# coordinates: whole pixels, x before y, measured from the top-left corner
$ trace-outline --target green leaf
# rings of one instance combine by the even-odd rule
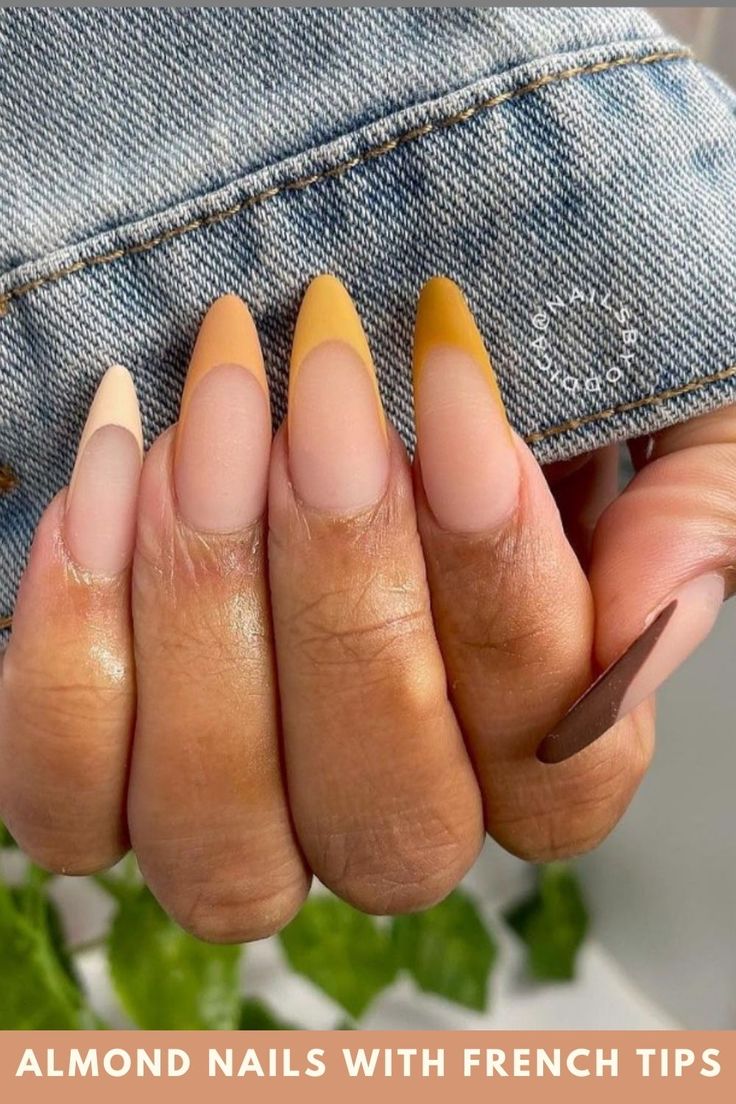
[[[374,998],[395,980],[397,968],[390,934],[371,918],[333,897],[317,896],[309,899],[296,917],[280,934],[280,939],[289,963],[295,971],[311,981],[356,1019],[362,1014]]]
[[[410,974],[421,990],[441,996],[450,1001],[478,1011],[486,1010],[488,1000],[488,982],[497,954],[496,945],[472,899],[458,889],[438,905],[424,912],[393,918],[392,930],[398,961]]]
[[[0,849],[9,848],[16,848],[17,846],[5,825],[0,822]]]
[[[76,972],[67,946],[66,937],[57,907],[50,897],[41,890],[42,883],[34,880],[21,887],[14,887],[10,889],[11,898],[19,911],[33,927],[40,931],[45,931],[51,948],[63,970],[76,987],[80,987],[79,977]]]
[[[142,886],[130,890],[121,898],[108,939],[108,958],[112,980],[123,1007],[134,1022],[143,1029],[237,1029],[240,1013],[239,968],[242,947],[206,944],[186,933],[169,919],[148,890]]]
[[[241,1005],[239,1030],[298,1030],[297,1025],[282,1020],[269,1008],[267,1004],[258,998],[244,998]]]
[[[13,891],[0,881],[0,1022],[0,1029],[74,1029],[80,1026],[85,1012],[82,994],[66,965],[57,945],[62,936],[54,910],[40,885],[29,885]]]
[[[547,981],[568,981],[574,979],[577,953],[585,938],[589,925],[588,914],[576,876],[570,867],[563,863],[553,863],[539,868],[537,887],[533,893],[507,912],[506,921],[528,947],[528,970],[537,979]]]

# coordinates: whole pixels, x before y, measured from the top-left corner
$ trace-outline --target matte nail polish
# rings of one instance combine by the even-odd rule
[[[375,504],[382,497],[388,481],[389,457],[386,424],[369,347],[357,311],[345,287],[334,277],[325,274],[315,279],[307,289],[298,315],[293,342],[289,390],[288,439],[289,470],[296,493],[307,506],[330,513],[351,514]]]
[[[419,296],[414,339],[414,388],[418,451],[424,488],[430,508],[440,526],[457,533],[477,533],[495,529],[511,516],[518,498],[519,470],[514,443],[493,369],[478,328],[459,288],[450,279],[435,277],[426,284]]]
[[[569,758],[599,738],[618,721],[649,697],[699,645],[713,628],[724,599],[724,577],[718,573],[711,573],[692,580],[680,587],[664,605],[648,618],[644,630],[622,655],[609,666],[577,701],[554,729],[539,745],[536,756],[544,763],[559,763]]]
[[[264,511],[271,437],[271,425],[269,396],[259,339],[249,310],[237,296],[227,295],[215,301],[203,320],[192,355],[184,389],[175,446],[174,480],[179,511],[184,521],[196,531],[217,533],[236,532],[253,523]]]
[[[83,569],[94,573],[113,575],[123,571],[132,559],[135,535],[135,515],[143,449],[140,416],[134,384],[126,369],[114,365],[105,374],[96,393],[80,440],[74,469],[67,494],[63,526],[64,538],[72,558]]]

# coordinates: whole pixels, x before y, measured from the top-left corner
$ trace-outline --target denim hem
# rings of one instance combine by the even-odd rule
[[[555,84],[634,66],[692,59],[691,51],[670,37],[606,45],[578,53],[541,58],[442,97],[377,120],[358,131],[339,138],[325,146],[303,151],[294,157],[147,218],[122,225],[80,244],[69,246],[0,275],[0,320],[7,314],[13,302],[44,287],[94,267],[151,251],[193,232],[227,221],[290,191],[301,191],[328,180],[342,177],[359,166],[367,166],[403,146],[467,123],[486,112]],[[374,133],[384,134],[389,129],[392,137],[371,141]],[[321,168],[312,168],[314,161],[325,162]],[[489,85],[498,91],[485,92]],[[355,146],[356,152],[344,155]]]
[[[221,292],[237,291],[251,306],[262,339],[276,420],[285,414],[289,335],[299,300],[310,276],[329,269],[345,280],[365,321],[387,410],[409,448],[414,443],[410,367],[412,312],[419,285],[438,271],[462,284],[492,356],[510,419],[543,464],[656,430],[736,399],[736,341],[728,323],[736,291],[736,219],[732,199],[736,176],[736,97],[673,39],[655,35],[540,57],[370,122],[171,207],[87,237],[76,221],[79,240],[0,275],[0,473],[0,616],[9,608],[32,532],[47,500],[68,474],[86,408],[102,370],[114,361],[130,367],[140,394],[147,442],[174,420],[191,345],[204,308]],[[550,337],[555,374],[537,353],[542,338]],[[627,333],[638,331],[637,357],[628,359]]]

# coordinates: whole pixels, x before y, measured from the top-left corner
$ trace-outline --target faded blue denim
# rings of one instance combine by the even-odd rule
[[[512,421],[545,462],[660,427],[733,400],[736,392],[736,126],[734,94],[663,32],[642,9],[498,9],[253,9],[3,10],[0,15],[0,464],[15,473],[17,486],[0,496],[0,614],[9,611],[34,525],[46,501],[67,480],[86,408],[101,373],[113,361],[131,367],[140,391],[148,439],[174,420],[187,357],[199,319],[215,295],[235,289],[252,307],[262,334],[278,418],[283,414],[287,354],[295,310],[307,280],[322,269],[339,273],[355,296],[372,342],[387,408],[411,446],[412,428],[409,363],[413,307],[418,288],[431,273],[447,273],[463,285],[490,347]]]

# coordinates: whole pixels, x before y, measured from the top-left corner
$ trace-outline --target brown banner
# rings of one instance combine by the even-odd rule
[[[133,1101],[137,1104],[163,1100],[216,1102],[242,1100],[328,1104],[349,1095],[350,1104],[378,1100],[383,1104],[406,1099],[407,1088],[421,1093],[422,1104],[446,1102],[449,1089],[466,1102],[511,1101],[637,1101],[697,1104],[736,1101],[736,1032],[370,1032],[166,1032],[85,1031],[79,1032],[5,1032],[0,1035],[0,1100],[11,1103]]]

